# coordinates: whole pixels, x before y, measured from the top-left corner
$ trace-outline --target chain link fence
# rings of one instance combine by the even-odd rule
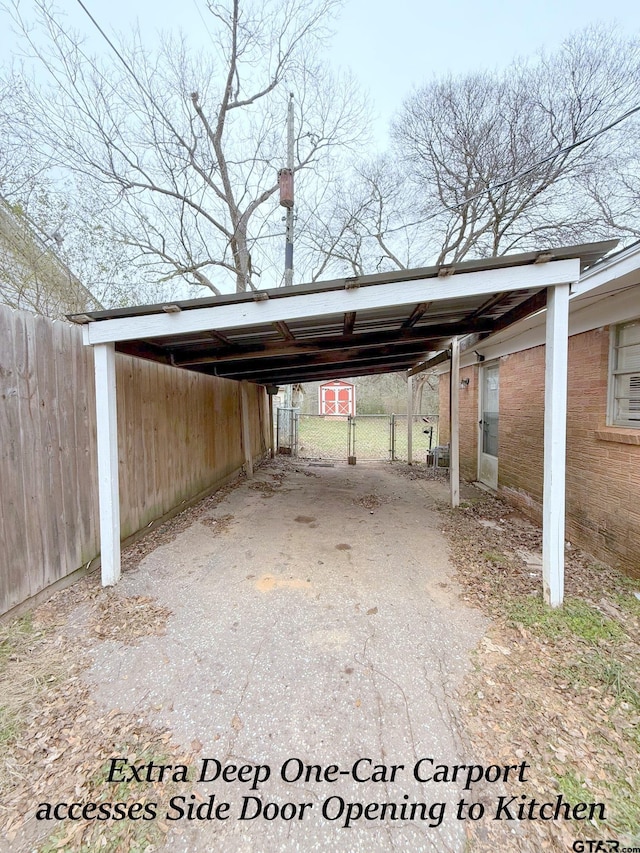
[[[298,409],[280,408],[276,412],[278,453],[316,460],[345,460],[352,458],[362,461],[406,461],[408,457],[407,415],[360,415],[349,417],[301,414]],[[425,462],[429,452],[438,445],[438,415],[413,415],[412,420],[412,457],[414,461]]]
[[[438,445],[438,415],[412,415],[412,461],[425,462],[427,453]],[[392,414],[393,452],[392,461],[408,461],[408,434],[407,415]]]
[[[276,440],[277,454],[296,456],[298,444],[298,410],[294,408],[279,407],[276,411],[275,418]]]

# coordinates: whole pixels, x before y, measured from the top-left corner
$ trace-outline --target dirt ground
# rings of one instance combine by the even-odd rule
[[[625,767],[632,787],[639,703],[632,666],[599,682],[592,671],[604,656],[609,663],[637,651],[638,621],[630,585],[579,558],[567,589],[594,582],[610,613],[577,612],[578,629],[566,630],[567,619],[549,627],[532,602],[540,586],[537,529],[473,487],[464,487],[462,509],[447,511],[448,483],[417,467],[397,465],[328,466],[277,460],[177,517],[127,551],[121,584],[105,591],[93,576],[60,593],[0,636],[2,689],[11,693],[2,715],[0,851],[104,850],[111,851],[395,851],[567,850],[583,824],[457,819],[459,801],[482,803],[488,818],[500,796],[551,800],[561,792],[573,802],[602,800],[618,809],[613,824],[587,827],[598,834],[613,825],[615,837],[634,838],[633,804],[618,777]],[[526,782],[516,779],[469,782],[464,770],[451,782],[453,766],[517,767],[527,763]],[[85,820],[57,820],[49,813],[57,803],[98,803]],[[100,805],[109,804],[109,820],[95,820]],[[121,821],[115,803],[135,810]],[[557,666],[558,643],[570,669]]]

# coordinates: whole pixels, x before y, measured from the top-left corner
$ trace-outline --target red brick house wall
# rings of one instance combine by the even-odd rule
[[[462,380],[470,379],[468,386],[461,387],[459,392],[460,410],[460,466],[461,476],[466,479],[472,481],[477,478],[478,404],[478,370],[477,366],[461,369],[460,375]],[[439,385],[439,444],[445,444],[449,442],[450,432],[449,407],[449,373],[442,376]]]
[[[567,538],[600,560],[640,577],[640,430],[606,427],[609,338],[608,327],[572,336],[569,341],[567,447]],[[540,346],[502,357],[500,361],[500,403],[498,489],[501,494],[537,520],[541,520],[543,472],[544,347]],[[461,388],[461,472],[465,478],[475,479],[477,475],[477,379],[478,365],[461,371],[472,380],[467,388]],[[444,374],[440,383],[441,442],[447,442],[449,433],[448,394],[449,375]]]

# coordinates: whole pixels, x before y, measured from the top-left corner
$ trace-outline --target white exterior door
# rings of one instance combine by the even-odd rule
[[[498,483],[498,440],[499,418],[499,366],[497,362],[481,366],[480,399],[478,480],[493,489],[497,489]]]

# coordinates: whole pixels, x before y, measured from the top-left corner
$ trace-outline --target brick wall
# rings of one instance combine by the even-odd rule
[[[499,377],[499,435],[498,476],[499,490],[536,514],[541,511],[543,488],[544,372],[544,346],[527,350],[500,358]]]
[[[567,538],[604,562],[640,577],[640,431],[606,427],[609,332],[606,328],[573,336],[569,342],[567,451]],[[541,517],[543,471],[544,347],[537,347],[501,358],[500,366],[499,492],[539,522]],[[461,389],[461,471],[466,478],[476,479],[477,395],[477,368],[469,368],[462,373],[472,379],[468,389]],[[448,439],[448,374],[440,378],[440,418]],[[464,402],[467,392],[476,399],[476,408]]]
[[[460,380],[470,380],[468,385],[459,389],[460,420],[460,471],[463,478],[473,481],[477,476],[478,404],[478,368],[476,364],[475,366],[464,368],[460,371]],[[449,373],[442,376],[439,385],[439,444],[449,443],[450,435],[449,402]]]

